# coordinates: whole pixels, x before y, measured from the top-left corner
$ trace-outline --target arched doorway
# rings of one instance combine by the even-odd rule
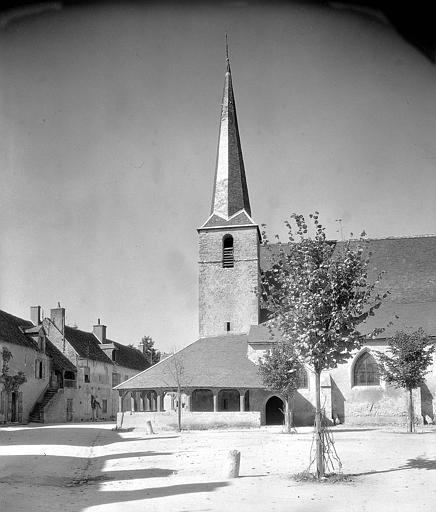
[[[265,409],[265,413],[266,425],[282,425],[284,422],[284,412],[283,414],[284,407],[284,403],[280,398],[276,396],[272,396],[266,403]]]

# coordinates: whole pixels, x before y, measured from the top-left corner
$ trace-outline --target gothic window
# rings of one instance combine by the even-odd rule
[[[299,382],[298,383],[298,388],[301,389],[307,389],[308,387],[308,375],[306,370],[304,369],[302,369],[299,373],[298,378]]]
[[[223,257],[222,264],[223,268],[233,268],[234,266],[234,248],[233,237],[230,235],[226,235],[223,239]]]
[[[353,386],[372,386],[379,385],[380,381],[379,374],[376,362],[372,355],[368,352],[364,352],[358,359],[355,364],[354,368],[353,377]]]

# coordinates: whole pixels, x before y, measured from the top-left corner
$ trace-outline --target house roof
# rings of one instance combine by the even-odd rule
[[[150,366],[148,361],[141,351],[135,348],[127,346],[111,340],[106,341],[111,344],[116,351],[115,361],[114,362],[118,365],[133,369],[140,371],[144,370]],[[105,343],[100,346],[104,351],[105,347]]]
[[[194,388],[258,388],[263,386],[257,370],[257,366],[247,358],[247,335],[233,335],[228,334],[220,336],[200,339],[176,353],[117,386],[116,389],[143,389],[172,388],[176,387],[176,366],[179,365],[182,369],[180,376],[182,386]]]
[[[22,332],[21,327],[28,328],[33,326],[32,322],[20,318],[0,310],[0,342],[5,342],[30,348],[37,350],[37,346],[31,338]]]
[[[382,338],[392,335],[395,331],[403,329],[415,329],[422,327],[431,336],[436,336],[436,236],[419,236],[413,237],[374,239],[368,240],[367,249],[371,254],[368,270],[369,281],[374,280],[381,271],[386,272],[377,288],[378,292],[390,291],[390,295],[384,300],[381,306],[369,320],[361,327],[363,332],[369,333],[376,327],[387,328],[378,337]],[[275,254],[279,252],[281,248],[286,251],[289,244],[271,244],[270,251],[262,245],[260,253],[260,265],[263,270],[270,268]],[[332,242],[335,246],[333,257],[343,248],[344,242]],[[387,327],[391,321],[395,324]]]
[[[69,360],[50,340],[46,338],[46,353],[52,360],[54,368],[58,370],[66,370],[75,372],[77,370],[75,366]]]
[[[113,364],[112,361],[101,349],[100,343],[93,333],[82,331],[78,329],[67,326],[65,326],[65,337],[80,357],[98,361],[105,363]]]

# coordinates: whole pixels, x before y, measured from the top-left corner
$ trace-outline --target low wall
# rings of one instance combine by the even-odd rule
[[[187,430],[197,430],[219,428],[256,428],[260,427],[260,412],[256,411],[244,412],[193,412],[183,411],[182,416],[182,429]],[[129,411],[117,414],[117,428],[130,429],[145,429],[146,421],[151,421],[155,431],[170,430],[177,430],[177,414],[174,412],[132,412]]]

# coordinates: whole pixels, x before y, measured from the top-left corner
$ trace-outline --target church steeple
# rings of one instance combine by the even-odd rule
[[[227,54],[227,64],[221,113],[219,137],[211,213],[204,225],[198,228],[199,240],[199,331],[200,337],[247,333],[252,325],[259,325],[259,299],[257,293],[260,284],[259,253],[260,234],[258,225],[252,219],[238,127],[230,66]]]
[[[237,224],[244,223],[255,224],[251,218],[251,210],[245,172],[237,119],[229,58],[227,53],[227,67],[225,78],[220,122],[219,137],[211,211],[211,215],[205,225],[225,225],[232,224],[231,219],[237,217]]]

